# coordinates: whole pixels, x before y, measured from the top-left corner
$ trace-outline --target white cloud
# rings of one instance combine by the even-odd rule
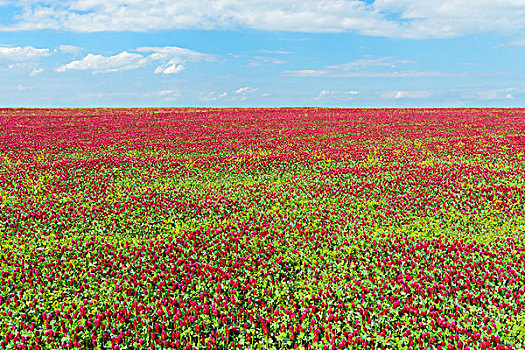
[[[45,48],[38,49],[31,46],[19,47],[0,46],[0,59],[3,58],[12,61],[18,62],[25,61],[36,60],[42,57],[49,56],[50,54],[50,50]]]
[[[31,76],[35,76],[43,72],[44,69],[42,68],[37,68],[33,69],[29,75]]]
[[[184,65],[180,63],[178,63],[174,60],[171,60],[166,63],[157,67],[154,72],[157,74],[161,73],[164,74],[175,74],[179,73],[185,69]]]
[[[377,58],[368,56],[341,64],[329,65],[321,69],[315,70],[310,69],[304,70],[297,70],[285,71],[281,73],[283,75],[301,77],[342,77],[371,78],[392,78],[415,77],[429,77],[448,76],[453,74],[443,72],[431,71],[397,70],[398,66],[411,64],[415,62],[407,60],[394,59],[393,57],[381,57]]]
[[[521,0],[446,0],[437,2],[430,0],[375,0],[372,7],[383,13],[393,13],[398,15],[400,27],[396,28],[400,31],[392,36],[408,38],[442,38],[489,32],[497,32],[518,37],[522,36],[525,25],[525,3]]]
[[[60,51],[64,53],[71,54],[76,54],[82,51],[83,49],[80,47],[79,47],[72,45],[60,45],[59,48]]]
[[[291,54],[294,52],[282,50],[259,50],[259,52],[270,54]]]
[[[413,63],[412,61],[406,60],[399,60],[392,57],[379,57],[377,58],[369,56],[365,56],[364,58],[357,59],[346,63],[326,66],[326,69],[334,70],[347,71],[355,71],[364,69],[370,67],[380,67],[395,68],[399,65],[403,65]]]
[[[330,90],[326,89],[322,89],[319,93],[314,99],[318,101],[325,99],[328,99],[332,101],[338,100],[339,101],[348,101],[354,99],[360,92],[356,90],[342,91]]]
[[[367,78],[400,78],[411,77],[409,78],[418,77],[434,77],[457,76],[459,75],[445,72],[433,71],[408,71],[386,72],[336,72],[321,70],[298,70],[296,71],[285,71],[281,73],[286,76],[307,77],[344,77]]]
[[[410,95],[406,92],[408,91],[397,91],[394,96],[395,100],[396,99],[407,97],[407,95]]]
[[[153,52],[151,56],[152,59],[158,59],[175,58],[184,59],[190,61],[203,61],[201,60],[211,61],[216,60],[216,56],[200,52],[185,48],[169,46],[164,47],[138,47],[135,51],[144,53],[148,53]]]
[[[413,99],[419,99],[431,97],[434,94],[430,91],[426,90],[402,90],[398,91],[392,91],[386,92],[381,95],[381,97],[389,99],[400,99],[404,98]]]
[[[328,72],[324,70],[313,70],[309,69],[307,70],[298,70],[284,71],[280,74],[287,76],[308,77],[318,77],[327,76]]]
[[[157,92],[157,94],[160,96],[180,96],[181,94],[179,90],[162,90]]]
[[[258,90],[257,88],[247,87],[243,87],[238,89],[233,92],[234,96],[232,96],[232,101],[237,102],[241,102],[247,100],[250,95]]]
[[[110,31],[148,31],[178,29],[226,29],[249,28],[258,30],[300,32],[355,32],[366,35],[399,38],[443,38],[488,32],[497,32],[516,38],[522,37],[525,26],[525,6],[522,0],[444,0],[437,2],[433,0],[375,0],[372,4],[359,0],[333,0],[329,1],[307,0],[291,0],[287,1],[267,0],[195,0],[191,1],[175,0],[170,1],[148,0],[62,0],[49,6],[50,0],[27,0],[13,3],[22,13],[12,18],[14,24],[1,26],[0,30],[23,30],[56,29],[83,32]]]
[[[73,61],[67,64],[61,66],[55,70],[61,73],[70,70],[91,70],[94,74],[101,73],[117,72],[135,69],[143,67],[152,62],[157,62],[158,66],[153,70],[157,74],[175,74],[179,73],[185,69],[185,64],[190,61],[200,61],[204,60],[209,61],[215,60],[216,56],[203,53],[184,48],[176,47],[141,47],[135,50],[141,53],[135,53],[124,51],[113,56],[105,56],[97,54],[89,54],[82,59]]]
[[[234,91],[235,94],[241,94],[254,92],[258,89],[257,88],[245,87],[241,88],[240,88]]]
[[[258,67],[262,65],[260,64],[266,63],[271,64],[278,65],[286,63],[286,61],[285,61],[271,57],[261,56],[253,56],[247,66],[250,67]]]
[[[151,53],[148,59],[155,61],[165,61],[164,63],[156,67],[155,72],[157,74],[177,74],[184,70],[186,62],[191,61],[195,62],[198,61],[212,61],[216,60],[216,56],[195,51],[190,49],[178,47],[169,47],[141,47],[135,50],[144,53]]]
[[[353,90],[348,91],[344,92],[343,100],[350,100],[354,99],[355,96],[359,94],[359,91]]]
[[[94,74],[101,73],[118,72],[135,69],[145,66],[149,60],[140,54],[124,51],[114,56],[106,56],[89,54],[82,59],[73,61],[65,65],[61,66],[56,70],[59,72],[64,72],[70,70],[91,70]]]
[[[525,39],[521,38],[520,39],[514,40],[509,43],[509,45],[513,46],[524,47],[525,47]]]
[[[315,100],[320,100],[324,97],[328,95],[334,94],[336,92],[332,90],[328,90],[322,89],[324,90],[321,90],[317,97],[316,96]]]
[[[210,92],[206,93],[201,93],[199,97],[199,100],[205,102],[213,102],[222,99],[228,95],[228,93],[226,92],[218,93],[220,92]]]
[[[168,102],[176,100],[181,96],[181,92],[178,90],[162,90],[157,92],[157,96],[159,96],[163,102]]]
[[[504,88],[500,89],[495,89],[483,90],[476,92],[475,97],[476,99],[483,100],[495,100],[514,99],[514,94],[513,96],[512,92],[518,90],[515,88]]]

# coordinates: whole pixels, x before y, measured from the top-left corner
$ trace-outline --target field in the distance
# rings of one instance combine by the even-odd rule
[[[11,349],[170,349],[494,349],[525,349],[525,109],[327,109],[299,108],[287,109],[0,109],[0,348]]]

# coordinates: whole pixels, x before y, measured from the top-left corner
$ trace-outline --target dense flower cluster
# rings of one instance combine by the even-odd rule
[[[525,348],[525,109],[327,109],[2,109],[0,118],[0,349],[172,349],[510,349]]]

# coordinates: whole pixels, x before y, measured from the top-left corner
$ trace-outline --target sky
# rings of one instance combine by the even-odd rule
[[[525,107],[525,0],[323,0],[56,0],[0,0],[0,107],[146,107],[150,106],[267,107],[290,106],[364,107]]]

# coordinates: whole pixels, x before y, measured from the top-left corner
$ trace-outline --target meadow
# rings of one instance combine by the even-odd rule
[[[5,349],[390,349],[525,349],[525,109],[325,109],[317,108],[245,109],[0,109],[0,348]]]

